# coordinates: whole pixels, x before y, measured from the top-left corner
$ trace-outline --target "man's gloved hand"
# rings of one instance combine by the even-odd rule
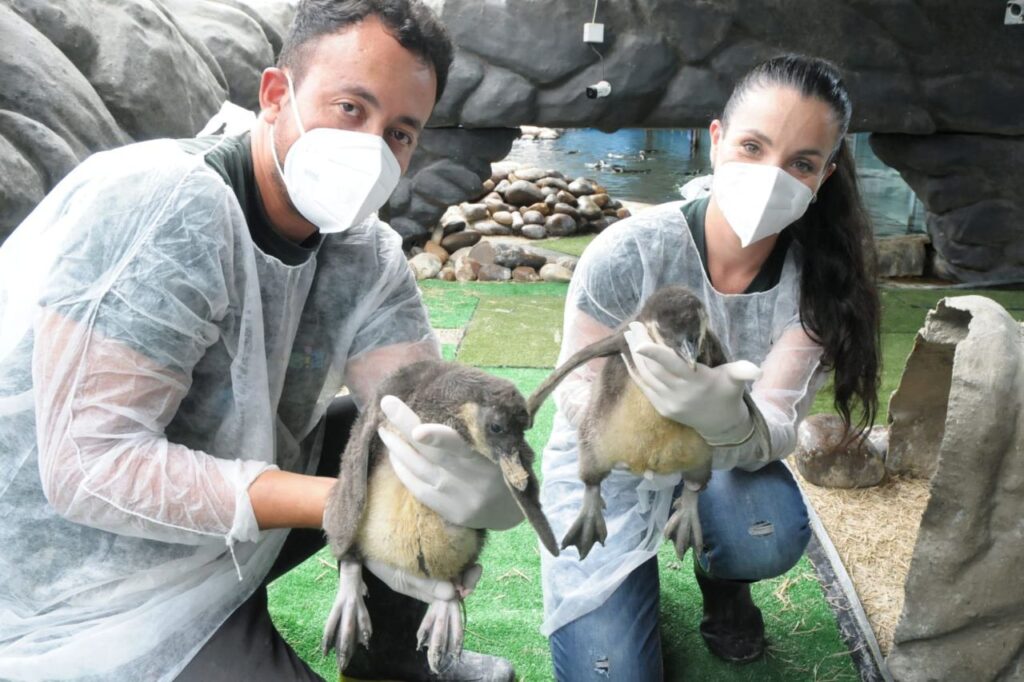
[[[646,328],[640,322],[632,322],[624,333],[635,368],[627,362],[627,367],[634,381],[655,408],[663,416],[693,428],[712,446],[738,445],[751,437],[754,426],[750,413],[742,398],[745,388],[745,382],[755,380],[761,376],[761,369],[749,361],[738,361],[711,368],[698,362],[694,370],[670,348],[652,340]]]
[[[398,477],[415,498],[450,522],[464,527],[503,530],[513,527],[523,520],[523,515],[507,487],[499,466],[471,448],[455,430],[442,424],[422,424],[418,416],[398,397],[388,395],[381,398],[381,406],[392,428],[385,425],[378,429],[378,434],[389,451],[391,463]]]

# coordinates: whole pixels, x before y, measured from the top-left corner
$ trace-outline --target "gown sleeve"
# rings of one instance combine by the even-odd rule
[[[247,490],[254,479],[273,465],[236,453],[234,458],[218,457],[169,441],[164,431],[191,385],[192,368],[219,337],[218,320],[236,311],[240,287],[230,260],[240,214],[227,188],[209,173],[195,169],[178,176],[159,171],[120,181],[100,177],[79,187],[59,219],[73,221],[70,239],[47,277],[34,330],[33,368],[39,468],[43,491],[54,510],[71,521],[115,533],[174,543],[195,544],[257,540],[259,533]]]

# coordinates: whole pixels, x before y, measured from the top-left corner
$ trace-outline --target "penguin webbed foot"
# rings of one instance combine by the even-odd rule
[[[560,549],[565,549],[570,546],[577,546],[580,560],[586,559],[596,541],[604,545],[607,535],[607,529],[603,514],[604,502],[600,494],[600,486],[588,486],[585,492],[582,507],[575,521],[564,537]]]
[[[367,594],[367,588],[361,577],[361,567],[355,563],[356,571],[346,571],[346,565],[342,564],[339,576],[339,584],[335,600],[327,620],[321,644],[321,651],[325,656],[332,648],[336,649],[336,655],[339,671],[344,671],[351,659],[357,641],[368,649],[373,628],[363,599]]]
[[[451,600],[436,600],[430,604],[417,633],[417,649],[427,648],[427,658],[430,669],[434,674],[439,674],[459,661],[463,646],[464,630],[460,598]]]
[[[696,557],[703,553],[703,540],[698,511],[698,495],[701,488],[693,488],[686,484],[681,495],[673,504],[673,513],[670,517],[664,531],[665,537],[673,541],[679,558],[683,558],[686,550],[692,546]]]

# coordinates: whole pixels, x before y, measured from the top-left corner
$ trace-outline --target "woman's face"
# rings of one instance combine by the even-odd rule
[[[817,98],[805,98],[795,89],[779,86],[758,87],[754,86],[736,106],[727,129],[717,118],[711,124],[711,159],[714,166],[729,162],[768,164],[781,168],[816,193],[821,185],[836,168],[829,160],[839,141],[839,125],[830,106]]]

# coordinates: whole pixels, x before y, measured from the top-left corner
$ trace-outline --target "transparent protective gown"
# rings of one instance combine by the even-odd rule
[[[763,413],[771,433],[772,452],[760,452],[754,440],[740,446],[714,450],[713,468],[756,470],[768,462],[785,457],[795,447],[796,429],[825,377],[819,363],[821,348],[801,329],[799,314],[800,251],[796,243],[791,244],[778,285],[762,293],[728,295],[717,292],[708,280],[681,208],[683,201],[651,207],[611,227],[596,238],[582,256],[571,282],[566,304],[560,363],[584,346],[612,333],[613,329],[634,315],[653,292],[671,283],[686,286],[704,301],[711,324],[731,360],[748,360],[762,367],[764,376],[752,385],[752,396]],[[680,480],[679,474],[636,476],[625,470],[613,470],[601,485],[608,536],[604,545],[596,545],[582,563],[573,547],[554,558],[541,551],[545,614],[542,630],[545,636],[603,604],[630,572],[655,555],[669,514],[673,490]],[[579,481],[577,427],[603,363],[598,358],[568,376],[555,393],[557,408],[552,434],[543,455],[542,503],[556,536],[562,538],[575,519],[582,504],[584,485]]]
[[[92,156],[62,181],[0,248],[0,600],[0,679],[172,680],[221,623],[263,580],[287,535],[285,531],[259,532],[246,489],[269,467],[310,474],[318,463],[321,415],[344,381],[360,399],[388,371],[419,356],[436,357],[439,352],[397,235],[374,217],[345,233],[326,237],[310,260],[291,267],[255,248],[234,193],[199,157],[187,154],[174,142],[163,139]]]

